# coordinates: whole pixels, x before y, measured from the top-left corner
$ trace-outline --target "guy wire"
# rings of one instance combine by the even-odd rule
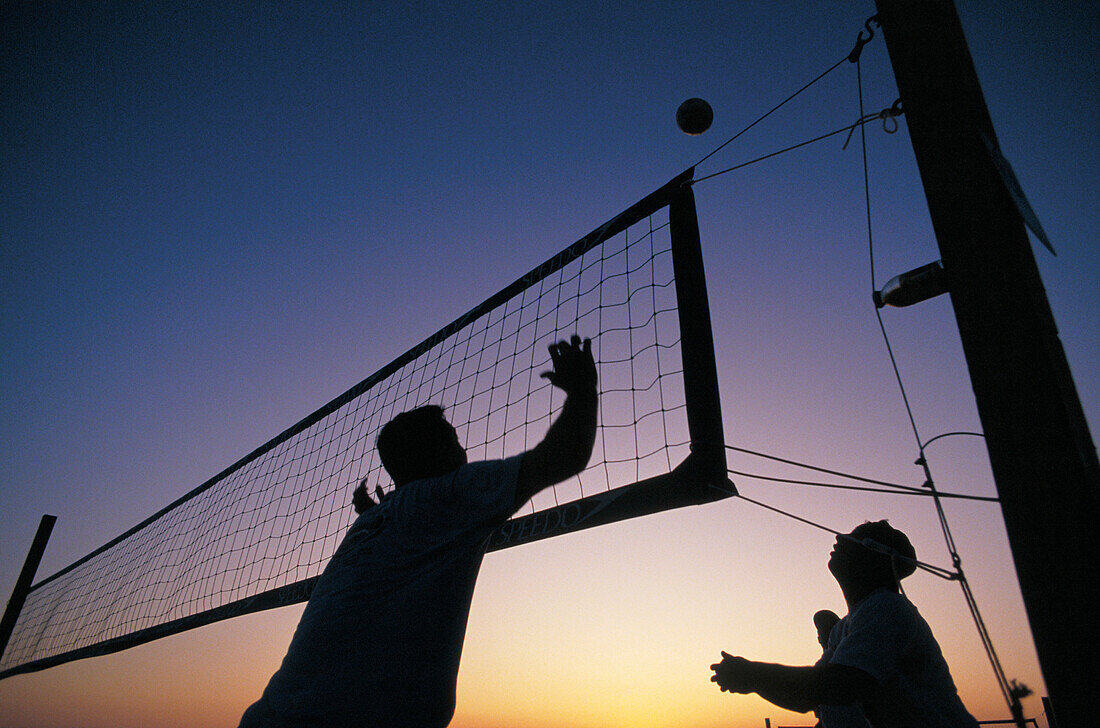
[[[696,167],[705,161],[777,110],[826,76],[838,67],[848,59],[846,56],[812,80],[806,84],[751,123],[739,131],[697,162],[694,166]]]
[[[955,570],[954,575],[961,587],[968,607],[1004,698],[1011,711],[1013,705],[1009,684],[969,584],[963,571],[960,557],[957,551],[943,507],[940,495],[937,491],[925,456],[921,438],[880,311],[876,305],[875,312],[918,448],[920,454],[917,463],[923,467],[927,478],[925,485],[931,493],[938,517]],[[861,137],[862,159],[871,283],[872,291],[876,290],[873,240],[866,135],[862,123],[860,127]],[[857,84],[860,119],[864,114],[861,63],[858,57],[855,62],[857,71]]]
[[[844,538],[848,535],[837,530],[811,520],[801,517],[777,507],[766,504],[748,497],[739,492],[735,497],[757,506],[800,522],[810,526],[830,533],[839,538]],[[957,580],[957,574],[941,567],[916,560],[914,560],[915,565],[921,569],[946,580]]]

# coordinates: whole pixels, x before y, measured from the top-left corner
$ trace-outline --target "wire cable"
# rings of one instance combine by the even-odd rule
[[[968,608],[974,621],[984,649],[991,664],[999,687],[1010,710],[1013,706],[1010,686],[993,644],[992,640],[962,567],[962,562],[957,550],[943,507],[942,496],[936,489],[926,457],[913,412],[882,317],[880,310],[875,306],[876,316],[920,454],[916,462],[923,467],[926,475],[925,487],[929,489],[954,567],[955,580],[959,582]],[[866,137],[865,129],[860,124],[863,174],[871,284],[872,291],[877,290],[874,267],[874,247]],[[857,72],[857,84],[860,118],[864,115],[861,63],[858,56],[855,61]]]
[[[871,484],[897,488],[908,488],[912,487],[855,475],[808,464],[748,449],[730,445],[725,445],[726,449],[806,469],[827,474]]]
[[[850,134],[856,127],[862,128],[866,123],[886,116],[891,110],[885,110],[878,113],[865,116],[853,123],[810,139],[761,156],[753,159],[716,172],[696,178],[684,183],[687,185],[691,185],[738,170],[780,155],[847,132]]]
[[[741,493],[737,493],[735,497],[757,506],[810,526],[830,533],[839,538],[844,538],[849,536],[837,530],[779,508],[748,497]],[[947,569],[913,559],[913,563],[919,568],[941,578],[950,581],[957,579],[957,574]]]
[[[869,486],[861,486],[782,478],[751,473],[728,468],[727,473],[741,477],[780,483],[866,492],[874,492],[895,495],[906,495],[928,497],[937,496],[947,498],[988,502],[999,502],[999,498],[988,496],[978,496],[966,494],[938,492],[934,493],[924,489],[908,486],[899,485],[893,488],[877,488]]]
[[[849,58],[845,56],[819,75],[796,91],[735,134],[697,162],[694,166],[698,166],[745,133],[803,92],[815,84],[841,65]]]
[[[922,451],[932,443],[942,438],[953,436],[971,436],[983,438],[986,436],[983,433],[967,431],[954,431],[941,434],[933,437],[921,445],[921,449]]]

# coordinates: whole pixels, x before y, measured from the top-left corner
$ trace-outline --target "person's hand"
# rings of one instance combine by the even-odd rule
[[[562,389],[568,394],[595,393],[597,380],[596,368],[591,350],[591,340],[587,338],[582,341],[579,336],[573,335],[570,342],[560,341],[548,347],[554,370],[540,374],[552,384]]]
[[[711,668],[715,673],[710,680],[716,683],[723,692],[742,693],[750,693],[755,691],[749,686],[749,669],[750,662],[744,658],[732,656],[724,652],[721,652],[723,658],[721,662],[712,664]]]
[[[375,505],[374,501],[369,495],[365,486],[365,478],[353,492],[352,498],[352,502],[354,509],[357,514],[361,514]]]
[[[374,499],[368,492],[366,486],[368,478],[364,477],[353,492],[352,501],[354,509],[357,514],[361,514],[381,502],[385,495],[381,486],[376,487]]]

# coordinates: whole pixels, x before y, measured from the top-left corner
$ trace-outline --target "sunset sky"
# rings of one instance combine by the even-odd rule
[[[0,136],[0,464],[0,593],[7,599],[42,513],[59,517],[37,578],[54,573],[170,503],[703,157],[850,51],[874,1],[602,2],[578,3],[6,3],[2,9]],[[820,654],[810,617],[822,607],[844,613],[843,597],[825,568],[832,535],[738,498],[664,513],[489,554],[477,584],[459,679],[455,728],[710,728],[814,723],[752,697],[721,694],[708,678],[721,650],[762,660],[808,665]],[[859,136],[845,150],[840,136],[695,185],[728,444],[868,477],[920,486],[918,449],[874,313]],[[1100,5],[1084,1],[956,0],[999,141],[1056,251],[1034,250],[1090,427],[1100,429],[1100,152],[1097,135]],[[302,609],[300,605],[221,622],[126,651],[0,681],[0,727],[233,727],[279,664]],[[980,428],[950,301],[946,296],[882,314],[922,439]],[[999,510],[993,502],[949,501],[945,509],[964,565],[1008,677],[1045,694]],[[904,121],[895,135],[867,126],[875,283],[939,258]],[[817,489],[734,476],[742,494],[834,529],[884,517],[909,534],[922,561],[951,564],[932,502],[924,498]],[[852,123],[859,116],[855,66],[847,64],[699,166],[702,177]],[[940,640],[965,703],[981,720],[1009,717],[958,586],[920,571],[904,585]],[[980,437],[938,439],[926,453],[941,490],[983,496],[997,494]],[[897,94],[881,33],[865,48],[862,68],[867,111],[889,107]],[[681,100],[705,97],[716,111],[711,131],[689,138],[673,122]],[[763,475],[820,479],[805,471],[730,452],[730,468]],[[1035,696],[1024,701],[1028,716],[1042,713]]]

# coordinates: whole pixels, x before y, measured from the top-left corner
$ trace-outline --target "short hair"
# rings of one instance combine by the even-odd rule
[[[899,530],[891,526],[886,519],[874,522],[865,522],[852,530],[851,535],[855,540],[884,557],[884,563],[899,581],[915,572],[917,563],[915,550],[907,536]]]
[[[382,464],[398,486],[417,478],[426,460],[439,451],[452,439],[453,429],[444,417],[444,408],[434,405],[426,405],[399,414],[382,427],[377,438],[376,445]]]

